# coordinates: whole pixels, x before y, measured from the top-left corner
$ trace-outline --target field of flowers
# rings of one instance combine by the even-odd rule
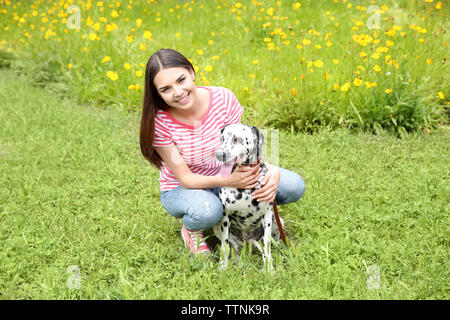
[[[448,2],[431,0],[367,1],[333,0],[304,1],[184,1],[180,0],[74,1],[20,1],[0,0],[0,66],[9,66],[26,75],[34,84],[47,86],[60,95],[76,97],[78,101],[138,112],[142,101],[146,61],[152,53],[162,47],[177,49],[190,59],[195,67],[198,85],[223,86],[232,89],[245,109],[243,122],[262,127],[272,126],[293,131],[315,131],[319,126],[342,127],[375,132],[381,128],[397,133],[421,130],[426,132],[447,123],[449,110],[449,70],[446,58],[449,48]]]

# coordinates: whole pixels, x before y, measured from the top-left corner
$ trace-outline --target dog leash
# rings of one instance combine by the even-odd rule
[[[273,206],[275,217],[280,234],[281,237],[286,246],[288,246],[288,245],[284,231],[282,226],[278,212],[276,200],[274,197]]]

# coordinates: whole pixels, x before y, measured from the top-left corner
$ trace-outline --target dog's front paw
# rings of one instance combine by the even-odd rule
[[[265,260],[264,261],[264,271],[271,275],[275,274],[275,269],[273,265],[273,260],[271,259],[267,259]]]
[[[219,263],[219,267],[218,265],[219,270],[226,270],[224,269],[228,268],[228,261],[226,260],[220,260]]]

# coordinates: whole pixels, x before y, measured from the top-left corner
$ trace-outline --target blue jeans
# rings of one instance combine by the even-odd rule
[[[181,185],[171,190],[162,191],[160,198],[163,206],[174,218],[182,218],[184,226],[190,231],[206,230],[211,228],[223,218],[223,207],[219,197],[219,188],[197,189],[187,189],[181,186]],[[286,169],[280,168],[280,179],[276,197],[277,204],[281,205],[298,201],[305,192],[305,183],[299,175]]]

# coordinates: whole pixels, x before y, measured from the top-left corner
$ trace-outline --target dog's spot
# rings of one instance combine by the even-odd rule
[[[226,221],[224,221],[223,224],[224,227],[227,227],[228,226],[228,222]]]
[[[238,200],[242,199],[242,193],[238,193],[236,196],[236,200]]]
[[[258,203],[257,199],[253,199],[251,203],[252,203],[253,206],[258,207],[259,203]]]

